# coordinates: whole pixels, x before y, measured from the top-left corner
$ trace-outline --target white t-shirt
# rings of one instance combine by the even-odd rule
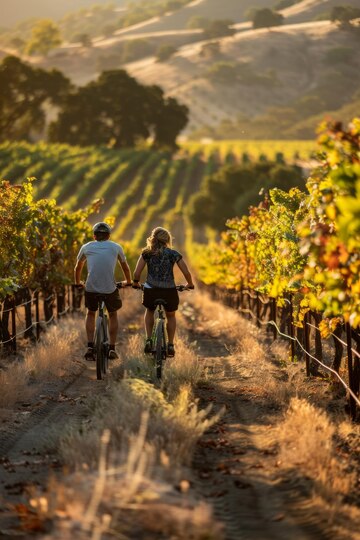
[[[82,246],[78,254],[77,259],[79,261],[86,257],[88,273],[85,285],[85,290],[89,292],[94,292],[104,294],[110,294],[114,292],[116,288],[116,283],[114,275],[116,264],[119,257],[122,262],[127,261],[122,247],[118,244],[109,240],[103,241],[92,241]]]

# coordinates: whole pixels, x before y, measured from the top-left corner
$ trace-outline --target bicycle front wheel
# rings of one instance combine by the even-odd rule
[[[162,372],[163,362],[166,357],[166,347],[165,332],[164,323],[161,319],[158,323],[156,327],[155,339],[156,339],[155,349],[156,373],[156,377],[160,380],[162,376]]]
[[[104,352],[104,335],[102,321],[101,317],[98,317],[96,322],[95,337],[96,364],[97,379],[100,380],[103,378],[105,357]]]

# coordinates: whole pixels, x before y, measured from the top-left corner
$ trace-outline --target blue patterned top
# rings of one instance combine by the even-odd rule
[[[157,254],[154,254],[145,252],[141,255],[147,264],[148,275],[147,276],[146,283],[152,287],[161,288],[172,288],[176,287],[173,272],[173,266],[182,259],[182,255],[178,252],[169,248],[165,248]]]

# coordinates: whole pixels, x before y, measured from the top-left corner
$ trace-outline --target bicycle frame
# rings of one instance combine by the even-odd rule
[[[166,302],[160,298],[155,300],[155,314],[156,318],[152,334],[153,347],[152,352],[155,362],[156,375],[158,379],[161,379],[163,362],[167,357],[167,336],[165,322],[166,318],[165,313],[165,308]],[[177,285],[176,288],[180,293],[188,289],[183,285]],[[133,287],[140,290],[144,290],[144,284],[138,286]]]
[[[162,372],[162,368],[163,362],[167,356],[167,340],[165,323],[165,319],[166,321],[163,299],[156,300],[156,320],[154,325],[153,334],[153,354],[155,361],[156,377],[161,380]]]
[[[101,380],[108,370],[108,354],[109,350],[108,329],[108,318],[106,313],[105,302],[100,298],[98,302],[98,315],[96,320],[95,329],[95,335],[94,339],[96,358],[96,363],[97,379]]]

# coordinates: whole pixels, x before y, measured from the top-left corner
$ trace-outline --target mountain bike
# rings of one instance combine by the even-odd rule
[[[166,300],[159,298],[154,301],[155,307],[155,321],[152,334],[152,349],[151,354],[154,356],[155,372],[156,377],[159,381],[162,377],[162,371],[164,362],[167,357],[167,349],[168,345],[167,341],[166,322]],[[180,292],[182,292],[189,289],[183,285],[179,285],[175,288]],[[142,290],[144,289],[144,285],[142,283],[138,288]]]
[[[98,306],[98,313],[95,325],[94,348],[96,364],[96,372],[98,380],[102,380],[108,371],[109,367],[109,349],[110,345],[109,340],[108,317],[103,294],[97,294]],[[119,289],[125,286],[120,282],[115,285]]]

